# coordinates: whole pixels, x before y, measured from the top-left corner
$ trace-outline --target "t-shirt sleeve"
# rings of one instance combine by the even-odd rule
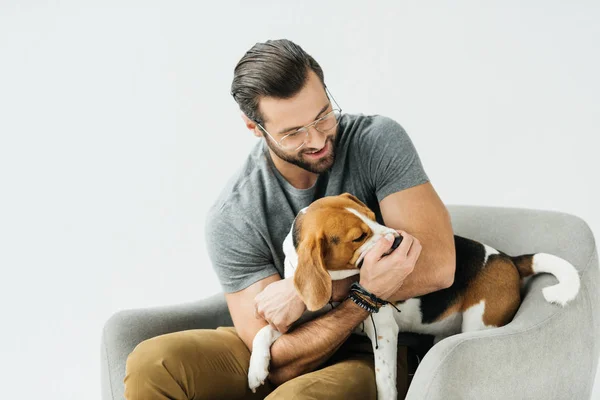
[[[237,292],[246,288],[254,283],[267,277],[278,273],[266,246],[260,242],[261,236],[244,217],[221,209],[210,211],[206,219],[205,232],[206,246],[212,266],[225,293]]]
[[[374,116],[368,134],[363,137],[363,153],[367,155],[366,164],[367,180],[376,194],[377,200],[381,201],[390,194],[428,182],[429,179],[423,167],[416,149],[408,135],[401,125],[389,118],[381,116]]]

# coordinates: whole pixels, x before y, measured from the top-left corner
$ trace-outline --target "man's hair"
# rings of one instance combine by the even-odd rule
[[[259,98],[264,97],[273,97],[283,99],[291,98],[303,88],[306,82],[309,70],[314,71],[324,85],[324,74],[319,64],[297,44],[285,39],[269,40],[264,43],[257,43],[243,56],[234,69],[234,76],[231,88],[231,93],[241,110],[249,119],[264,125],[264,120],[259,109]]]

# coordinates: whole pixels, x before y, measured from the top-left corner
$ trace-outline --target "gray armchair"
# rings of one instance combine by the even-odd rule
[[[581,290],[577,298],[565,308],[547,303],[542,295],[542,288],[557,282],[553,276],[544,274],[533,278],[525,285],[523,302],[513,321],[504,327],[485,331],[455,335],[443,340],[431,348],[421,362],[413,379],[407,396],[408,400],[495,399],[559,399],[590,399],[600,352],[600,274],[596,244],[592,233],[586,222],[575,216],[558,212],[510,208],[467,206],[448,206],[456,234],[480,241],[512,255],[539,252],[551,253],[570,261],[579,271],[581,278]],[[145,309],[119,311],[106,322],[102,337],[102,400],[123,399],[125,366],[127,356],[137,344],[144,340],[161,334],[183,330],[233,325],[223,295],[219,294],[204,300],[187,304]]]

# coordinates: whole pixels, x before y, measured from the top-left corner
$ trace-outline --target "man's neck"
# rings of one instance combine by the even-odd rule
[[[295,165],[281,159],[274,154],[269,150],[273,163],[281,175],[294,187],[298,189],[307,189],[312,187],[315,183],[319,175],[303,169]]]

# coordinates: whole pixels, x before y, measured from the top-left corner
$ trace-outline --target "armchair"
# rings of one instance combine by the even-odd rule
[[[406,400],[495,399],[559,399],[590,399],[600,351],[600,274],[596,244],[589,226],[578,217],[560,212],[513,208],[449,205],[448,209],[451,214],[454,232],[459,235],[477,240],[512,255],[540,252],[555,254],[571,262],[581,274],[581,289],[576,299],[564,308],[547,303],[542,295],[542,289],[557,282],[553,276],[544,274],[531,278],[523,288],[523,302],[512,322],[502,328],[455,335],[441,341],[427,351],[414,376]],[[102,361],[102,400],[123,399],[125,366],[128,354],[143,340],[162,334],[182,330],[233,325],[222,293],[203,300],[186,304],[118,312],[107,321],[103,331],[101,347]]]

